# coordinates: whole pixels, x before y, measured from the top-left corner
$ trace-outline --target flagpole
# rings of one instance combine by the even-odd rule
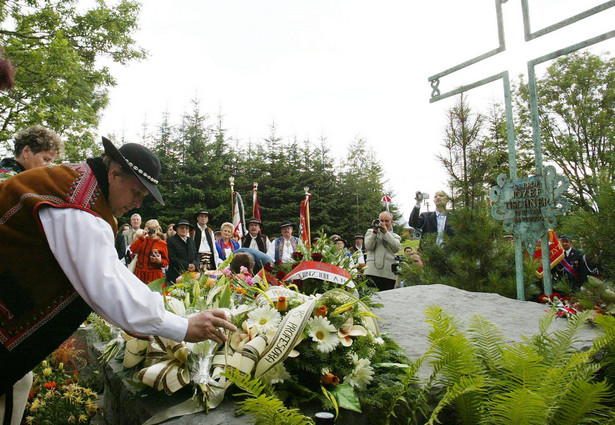
[[[258,183],[254,181],[253,186],[253,210],[252,217],[254,217],[258,218],[256,212],[256,207],[257,203],[256,203],[258,187]]]
[[[309,199],[310,195],[309,191],[309,187],[305,186],[307,187],[304,187],[306,203],[306,219],[307,239],[306,246],[310,247],[311,243],[310,220],[309,209]]]
[[[234,177],[230,175],[229,180],[231,191],[231,222],[233,221],[234,211]]]

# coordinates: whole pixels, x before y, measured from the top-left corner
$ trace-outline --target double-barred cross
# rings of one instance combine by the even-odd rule
[[[432,88],[430,103],[438,101],[498,80],[503,82],[508,150],[510,186],[518,181],[511,92],[509,74],[506,70],[442,94],[439,87],[441,78],[494,56],[506,50],[502,5],[509,0],[495,0],[499,46],[498,47],[432,76],[427,78]],[[553,195],[554,191],[565,189],[568,184],[566,178],[551,176],[550,192],[550,205],[543,211],[544,219],[538,227],[534,226],[531,230],[521,226],[512,227],[515,237],[515,251],[517,294],[518,299],[524,300],[523,269],[523,241],[531,252],[537,238],[541,238],[543,278],[545,294],[550,295],[552,291],[551,278],[551,265],[549,249],[548,229],[556,225],[555,215],[564,213],[569,206],[563,198]],[[554,174],[552,170],[544,171],[538,109],[535,70],[536,65],[615,37],[615,29],[577,43],[554,51],[527,62],[530,106],[535,158],[536,177],[545,181],[545,175]],[[558,30],[615,6],[615,0],[610,0],[556,23],[533,32],[530,23],[530,8],[527,0],[521,0],[525,38],[527,42]],[[495,201],[502,197],[506,183],[502,181],[500,188],[492,189],[491,198]],[[498,217],[496,204],[493,215]],[[504,219],[505,212],[502,212],[500,219]],[[505,220],[505,227],[512,224]],[[562,183],[559,187],[553,182]]]

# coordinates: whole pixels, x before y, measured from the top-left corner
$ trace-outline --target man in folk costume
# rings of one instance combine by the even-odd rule
[[[293,226],[288,220],[280,226],[282,235],[279,237],[271,244],[267,254],[276,261],[280,261],[283,263],[293,262],[292,253],[298,251],[304,251],[304,246],[300,239],[292,235],[293,230]]]
[[[366,258],[367,252],[365,247],[363,243],[364,241],[364,237],[361,233],[354,236],[354,246],[348,249],[354,255],[356,255],[356,261],[359,266],[365,266],[366,262]]]
[[[190,234],[195,242],[199,256],[200,270],[214,270],[222,263],[215,248],[215,240],[213,232],[207,225],[211,217],[207,210],[201,210],[194,215],[197,223],[194,230]]]
[[[162,296],[147,287],[118,260],[114,245],[118,217],[141,205],[144,197],[149,193],[159,202],[164,203],[157,186],[160,170],[160,160],[150,151],[141,145],[129,143],[118,149],[108,140],[103,137],[104,155],[79,164],[47,167],[26,171],[0,184],[0,319],[0,413],[0,418],[19,424],[29,389],[13,385],[70,336],[93,310],[110,322],[130,332],[143,335],[158,335],[176,341],[200,341],[208,338],[221,343],[226,337],[220,327],[235,331],[235,326],[228,322],[224,310],[208,310],[185,319],[165,310]]]
[[[241,248],[248,248],[257,249],[263,253],[267,253],[270,247],[271,243],[266,235],[261,234],[262,227],[262,223],[259,219],[252,217],[248,222],[248,233],[242,238],[241,242]]]

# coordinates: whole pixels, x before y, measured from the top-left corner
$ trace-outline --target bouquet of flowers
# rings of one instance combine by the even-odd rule
[[[56,363],[51,359],[44,361],[34,369],[33,385],[30,391],[26,407],[25,420],[28,425],[53,425],[76,424],[89,424],[100,408],[96,404],[97,394],[89,388],[81,386],[76,374],[68,374],[62,362]]]
[[[204,410],[217,407],[222,401],[226,390],[233,384],[228,375],[237,372],[257,378],[297,403],[320,398],[325,409],[338,411],[342,408],[361,412],[361,395],[374,381],[374,367],[388,367],[382,363],[389,361],[385,340],[380,335],[376,319],[364,299],[356,298],[357,292],[351,286],[353,273],[329,263],[316,267],[313,253],[301,253],[311,257],[308,262],[296,255],[296,266],[291,265],[288,273],[273,281],[265,270],[257,277],[244,268],[235,275],[227,268],[201,275],[186,273],[164,291],[167,309],[179,315],[186,316],[206,309],[227,308],[229,318],[239,330],[229,335],[226,344],[219,344],[209,340],[198,343],[176,342],[157,337],[147,341],[138,340],[124,334],[123,366],[135,369],[137,378],[142,384],[170,394],[189,384],[193,385],[195,397],[184,405],[186,412],[194,412],[198,403]],[[293,276],[303,272],[311,277],[302,283],[327,277],[332,280],[321,282],[322,293],[302,293]],[[166,411],[148,420],[147,425],[171,418]],[[175,405],[173,415],[183,414]]]
[[[567,318],[577,313],[577,310],[572,306],[570,297],[563,297],[558,293],[553,292],[550,296],[543,294],[538,298],[542,303],[547,305],[554,309],[557,317],[563,317]]]

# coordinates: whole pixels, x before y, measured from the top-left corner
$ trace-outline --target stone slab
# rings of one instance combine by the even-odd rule
[[[507,343],[522,341],[522,336],[529,337],[539,332],[539,319],[546,314],[546,306],[539,303],[515,300],[491,293],[474,293],[443,285],[418,285],[378,293],[372,300],[383,303],[383,307],[373,311],[381,319],[379,323],[381,332],[386,332],[414,359],[424,354],[428,347],[427,335],[432,330],[425,320],[425,311],[428,306],[437,305],[452,313],[466,325],[472,315],[476,313],[480,314],[496,325],[501,331]],[[597,335],[597,328],[591,325],[586,325],[579,332],[576,347],[581,350],[590,346]],[[568,320],[558,318],[553,321],[550,331],[563,330]]]

